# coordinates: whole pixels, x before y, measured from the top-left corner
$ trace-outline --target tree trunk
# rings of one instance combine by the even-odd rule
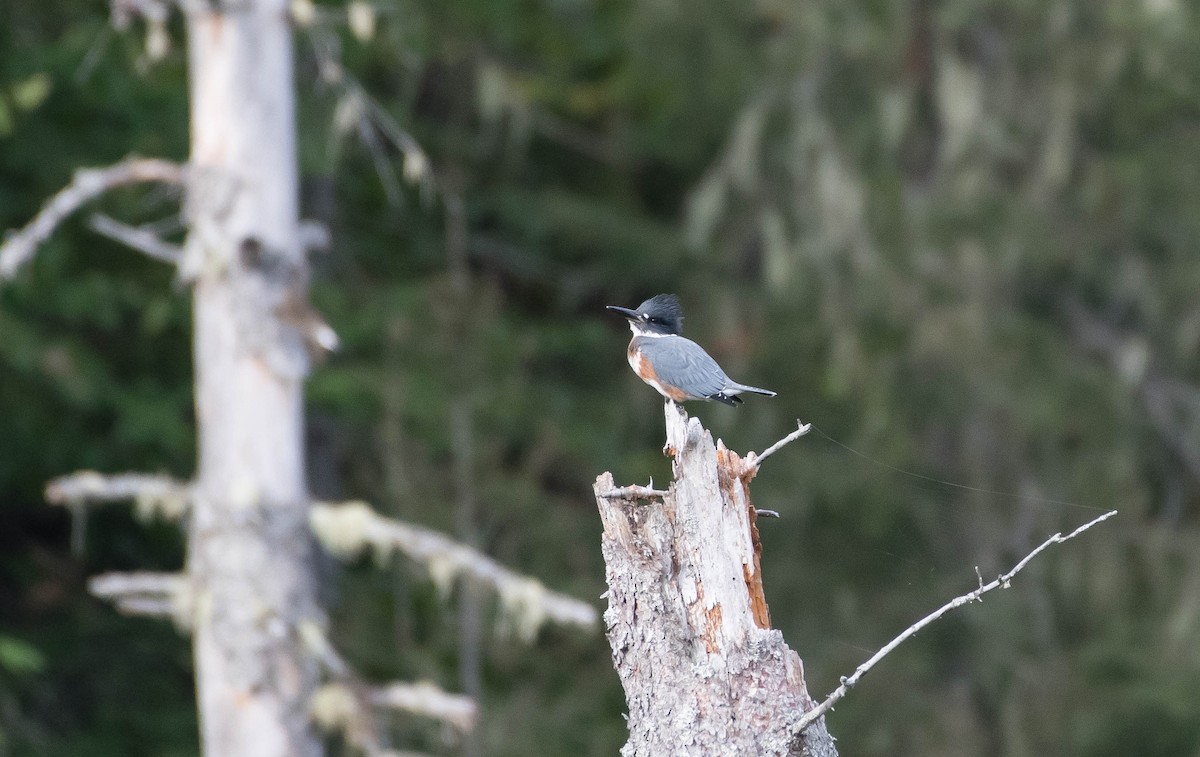
[[[319,754],[320,744],[309,726],[308,707],[317,671],[295,632],[300,623],[318,619],[303,456],[302,382],[309,365],[302,338],[284,317],[307,304],[307,268],[299,242],[292,43],[286,0],[241,0],[236,3],[191,3],[187,17],[191,106],[191,178],[187,207],[191,228],[181,275],[193,279],[198,475],[189,539],[189,571],[195,593],[194,650],[203,754],[266,757]]]
[[[594,488],[604,528],[602,543],[610,603],[604,617],[616,667],[628,698],[630,738],[621,753],[627,757],[660,757],[664,755],[785,755],[836,756],[833,742],[821,719],[799,737],[795,724],[814,703],[806,691],[802,661],[770,624],[759,565],[760,543],[747,485],[757,469],[720,444],[714,446],[711,435],[673,403],[666,404],[668,450],[673,456],[674,482],[664,497],[647,502],[613,496],[614,484],[610,473],[599,476]]]

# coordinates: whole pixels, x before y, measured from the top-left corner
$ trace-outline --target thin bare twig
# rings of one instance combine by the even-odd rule
[[[301,622],[296,629],[301,641],[308,650],[327,671],[334,678],[343,679],[353,677],[353,671],[333,646],[325,632],[320,625],[310,620]]]
[[[616,499],[620,498],[629,499],[648,499],[665,497],[669,492],[665,490],[659,490],[654,488],[652,478],[647,486],[635,485],[614,488],[599,495],[607,499]]]
[[[760,454],[751,452],[747,457],[748,463],[755,468],[760,467],[763,460],[764,460],[786,445],[806,434],[811,430],[811,424],[805,424],[797,420],[798,428],[783,438],[773,444]]]
[[[859,666],[850,677],[841,677],[841,683],[824,701],[805,713],[795,726],[793,731],[797,738],[810,725],[832,708],[871,668],[903,642],[953,609],[974,601],[980,601],[983,594],[998,588],[1008,588],[1012,579],[1035,557],[1052,544],[1061,544],[1075,537],[1095,525],[1117,514],[1115,510],[1103,514],[1077,528],[1065,536],[1057,532],[1028,554],[1009,571],[986,585],[980,577],[980,586],[976,589],[953,599],[909,627],[879,650],[868,660]]]
[[[156,182],[171,184],[183,184],[187,170],[184,166],[174,162],[158,159],[129,158],[108,167],[77,170],[69,184],[46,202],[33,220],[23,228],[9,233],[0,248],[0,279],[12,277],[18,268],[32,258],[38,248],[63,221],[67,217],[81,206],[113,188],[133,183]]]
[[[596,608],[576,598],[547,589],[541,582],[513,571],[481,552],[433,530],[381,516],[361,501],[339,504],[313,503],[309,522],[319,541],[336,556],[353,557],[370,547],[378,557],[385,558],[398,551],[425,567],[436,584],[446,591],[458,578],[468,578],[492,587],[499,596],[504,613],[516,632],[524,638],[532,638],[545,621],[593,629],[600,618]]]
[[[95,232],[143,253],[152,258],[174,265],[178,263],[183,254],[180,246],[165,241],[154,232],[144,228],[132,226],[118,221],[104,214],[96,213],[91,216],[88,225]]]
[[[89,592],[98,598],[112,602],[122,614],[181,619],[184,614],[187,578],[180,573],[132,572],[128,573],[114,572],[93,577],[88,582]]]

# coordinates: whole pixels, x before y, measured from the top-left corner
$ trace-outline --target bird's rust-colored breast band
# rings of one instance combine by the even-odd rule
[[[688,395],[676,387],[664,385],[660,380],[651,362],[642,351],[631,344],[627,354],[630,365],[636,374],[646,383],[654,388],[662,395],[676,402],[682,402],[689,399]]]

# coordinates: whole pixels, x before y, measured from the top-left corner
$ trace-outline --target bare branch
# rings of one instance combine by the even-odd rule
[[[422,753],[385,749],[374,730],[374,720],[369,708],[377,705],[372,700],[376,692],[348,682],[335,682],[322,685],[313,693],[309,705],[309,713],[313,721],[324,731],[341,733],[345,741],[369,757],[430,757]],[[412,688],[416,692],[398,709],[408,709],[407,705],[414,705],[413,714],[435,718],[459,730],[465,725],[468,730],[474,723],[474,704],[471,700],[442,692],[431,684],[395,684],[402,689]],[[464,699],[471,709],[470,720],[463,720],[457,711],[452,709],[445,712],[429,709],[427,705],[436,704],[436,697]],[[386,701],[377,706],[391,706]]]
[[[156,515],[168,520],[177,520],[183,516],[190,505],[191,487],[187,484],[164,475],[138,474],[131,473],[106,475],[93,471],[81,471],[51,481],[44,492],[48,502],[58,505],[67,505],[108,502],[132,499],[143,516]]]
[[[184,183],[186,171],[184,165],[160,159],[129,158],[109,167],[77,170],[68,185],[47,201],[34,219],[21,230],[9,233],[0,248],[0,279],[11,278],[19,267],[32,258],[36,250],[67,217],[81,206],[113,188],[133,183],[156,182],[178,185]]]
[[[315,622],[303,622],[297,630],[304,644],[336,682],[325,685],[316,692],[310,707],[315,720],[325,729],[342,731],[350,742],[355,744],[369,755],[385,755],[378,738],[371,708],[398,710],[444,722],[465,733],[474,727],[478,709],[472,698],[446,692],[430,682],[406,683],[400,681],[375,687],[364,683],[349,664],[337,652],[322,629]]]
[[[332,645],[321,626],[310,620],[300,622],[297,631],[302,642],[311,653],[332,676],[341,679],[353,677],[353,671]]]
[[[654,488],[652,478],[647,486],[632,485],[614,488],[599,495],[606,499],[630,499],[634,500],[643,499],[661,498],[666,496],[669,492],[665,490],[659,490]]]
[[[370,692],[370,702],[377,707],[402,711],[421,716],[434,718],[452,725],[464,733],[472,729],[477,715],[477,706],[475,701],[469,697],[446,692],[430,682],[423,681],[415,683],[394,683],[379,687],[372,688]]]
[[[780,449],[795,440],[807,434],[811,429],[811,424],[804,424],[797,419],[798,428],[769,447],[762,454],[757,454],[752,452],[747,455],[747,462],[750,467],[757,468],[761,466],[762,461],[772,455]]]
[[[120,222],[106,215],[98,213],[89,218],[89,227],[95,232],[143,253],[153,258],[176,266],[183,255],[181,246],[167,242],[152,231]]]
[[[793,729],[797,737],[810,725],[832,708],[871,668],[903,642],[953,609],[974,601],[981,601],[982,595],[997,588],[1008,588],[1012,579],[1035,557],[1052,544],[1061,544],[1075,537],[1095,525],[1117,514],[1114,510],[1103,514],[1077,528],[1064,537],[1060,532],[1053,535],[1018,562],[1011,570],[985,585],[981,576],[979,588],[953,599],[909,627],[879,650],[868,660],[859,666],[851,676],[842,678],[839,687],[823,701],[805,713]]]
[[[182,627],[187,627],[190,604],[189,580],[183,575],[178,573],[138,572],[128,573],[114,572],[92,577],[88,583],[89,592],[98,598],[112,602],[121,614],[171,618]]]
[[[498,594],[505,618],[520,637],[531,640],[546,621],[592,629],[598,621],[598,612],[593,606],[575,598],[549,590],[539,581],[512,571],[486,555],[433,530],[380,516],[362,501],[341,504],[314,503],[310,517],[311,527],[324,546],[336,555],[347,558],[356,556],[369,546],[384,561],[397,550],[426,568],[436,585],[447,592],[456,579],[469,578],[493,587]]]
[[[367,689],[351,666],[344,660],[332,645],[321,625],[312,620],[302,620],[295,629],[301,641],[334,681],[326,684],[314,691],[309,704],[310,715],[315,723],[326,731],[340,731],[347,742],[356,746],[369,757],[379,757],[385,753],[379,738],[379,733],[368,699]]]

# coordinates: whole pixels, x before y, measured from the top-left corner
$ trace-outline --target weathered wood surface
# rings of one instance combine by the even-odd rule
[[[673,457],[674,482],[664,497],[624,498],[611,496],[617,486],[608,472],[596,479],[595,493],[604,528],[602,540],[609,602],[604,618],[616,668],[626,692],[630,738],[621,753],[627,757],[660,757],[664,755],[798,755],[830,757],[837,751],[822,719],[797,738],[796,723],[815,704],[808,694],[801,659],[772,627],[763,591],[756,517],[747,486],[758,468],[711,439],[711,435],[673,403],[666,404],[668,451]]]

